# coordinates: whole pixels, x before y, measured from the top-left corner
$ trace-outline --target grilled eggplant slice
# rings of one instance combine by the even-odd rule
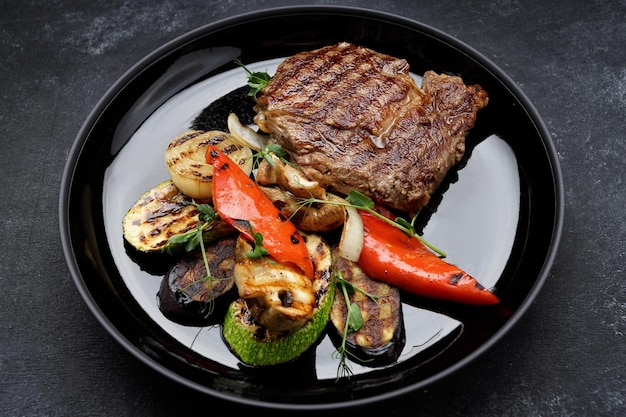
[[[395,362],[399,356],[405,344],[405,337],[399,289],[369,278],[355,263],[338,256],[334,256],[333,270],[341,273],[342,277],[352,285],[354,291],[350,291],[349,304],[356,303],[360,309],[363,320],[363,326],[358,330],[347,334],[346,347],[360,363],[366,366],[380,366]],[[344,294],[341,290],[336,291],[330,314],[330,318],[335,331],[331,331],[331,339],[337,345],[341,344],[343,336],[348,311]]]
[[[223,327],[223,337],[233,353],[245,364],[252,366],[266,366],[286,363],[299,357],[319,340],[327,325],[330,309],[334,295],[334,287],[332,283],[331,268],[332,262],[330,248],[319,235],[303,235],[312,258],[315,272],[315,278],[312,282],[313,300],[313,309],[308,319],[297,328],[284,328],[278,325],[276,330],[263,325],[258,319],[262,305],[257,298],[244,299],[240,298],[231,303],[226,314]],[[289,285],[283,288],[280,296],[286,306],[290,304]],[[260,263],[266,268],[275,267],[275,262],[266,260],[253,260]],[[250,308],[249,303],[255,307]]]
[[[220,239],[205,247],[205,253],[211,276],[207,274],[202,252],[198,250],[185,254],[171,267],[163,278],[157,297],[159,309],[169,319],[182,325],[207,325],[220,323],[228,306],[236,297],[234,286],[233,270],[235,263],[235,248],[237,236],[231,235]]]
[[[123,220],[123,234],[126,241],[137,251],[147,253],[158,252],[162,250],[171,236],[187,232],[196,227],[200,213],[196,207],[192,204],[192,200],[178,189],[171,180],[166,180],[142,195],[126,214]],[[233,227],[218,218],[203,233],[204,242],[209,242],[234,232]],[[182,249],[183,245],[175,246],[168,248],[175,252]]]

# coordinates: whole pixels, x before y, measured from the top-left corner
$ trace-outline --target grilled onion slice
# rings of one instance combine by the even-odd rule
[[[267,144],[269,136],[260,133],[247,126],[242,124],[238,117],[235,113],[230,113],[227,120],[227,123],[230,134],[242,145],[247,146],[256,151],[260,151],[264,149]]]
[[[356,209],[352,207],[345,207],[345,218],[341,236],[337,251],[339,256],[356,263],[360,257],[364,242],[364,233],[362,220]]]
[[[208,200],[212,198],[212,187],[213,169],[212,165],[206,163],[206,152],[209,144],[216,146],[249,175],[252,169],[253,162],[251,149],[241,145],[230,134],[219,131],[205,131],[191,130],[176,137],[169,145],[165,153],[165,160],[167,168],[173,182],[183,194],[197,200]]]

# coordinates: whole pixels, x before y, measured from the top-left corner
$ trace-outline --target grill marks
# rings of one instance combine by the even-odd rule
[[[289,153],[291,158],[310,180],[319,182],[321,186],[342,194],[354,189],[362,192],[381,204],[407,212],[414,212],[425,205],[448,171],[463,156],[465,137],[474,124],[476,112],[487,104],[487,93],[478,86],[466,86],[460,78],[432,72],[425,73],[422,88],[418,87],[410,75],[407,61],[347,43],[342,43],[290,56],[278,68],[270,83],[257,97],[255,122]]]
[[[364,128],[374,135],[379,134],[381,119],[384,113],[369,110],[389,106],[394,109],[406,104],[414,82],[409,78],[400,83],[396,77],[408,69],[406,61],[381,55],[372,55],[369,50],[351,44],[343,43],[334,48],[329,47],[310,52],[305,59],[300,59],[296,56],[286,60],[269,92],[259,98],[261,105],[280,106],[283,111],[296,117],[309,118],[339,129],[353,129],[358,126]],[[267,98],[267,103],[262,102]]]

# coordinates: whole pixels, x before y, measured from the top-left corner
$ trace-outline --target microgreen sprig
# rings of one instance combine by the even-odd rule
[[[201,252],[206,272],[205,276],[201,278],[198,282],[208,282],[211,293],[207,316],[213,312],[213,287],[212,282],[214,278],[211,273],[204,243],[203,232],[217,219],[217,214],[213,208],[208,204],[192,202],[188,204],[194,205],[199,212],[198,221],[195,228],[190,229],[186,232],[171,236],[162,250],[171,253],[173,247],[183,245],[186,252],[190,252],[199,247]],[[185,287],[180,289],[184,291]]]
[[[279,158],[283,163],[289,163],[289,161],[285,158],[286,152],[281,145],[274,143],[268,143],[263,150],[257,151],[254,155],[256,165],[263,159],[267,161],[270,166],[274,166],[274,162],[272,154]]]
[[[188,231],[171,236],[161,250],[164,252],[171,253],[174,248],[183,245],[186,252],[190,252],[200,245],[203,240],[203,232],[213,223],[217,216],[217,214],[213,208],[207,204],[191,202],[188,204],[195,206],[199,212],[197,226],[189,230]]]
[[[247,96],[256,97],[257,93],[261,90],[267,85],[271,78],[271,76],[266,72],[252,72],[244,65],[240,59],[236,59],[235,63],[243,68],[247,74],[248,79],[247,83],[250,88]]]
[[[367,211],[381,220],[403,231],[407,236],[416,238],[440,257],[445,258],[446,256],[445,252],[436,247],[418,234],[415,228],[415,223],[417,214],[412,218],[410,222],[401,217],[397,217],[393,220],[381,214],[374,209],[374,203],[371,199],[360,192],[355,190],[351,190],[345,200],[347,202],[326,200],[318,199],[313,197],[301,199],[301,207],[310,206],[314,204],[333,204]]]
[[[258,259],[263,257],[269,254],[269,253],[265,247],[263,247],[263,235],[259,232],[255,232],[250,224],[250,231],[252,235],[254,242],[254,246],[253,250],[248,252],[247,257],[251,259]]]
[[[361,329],[364,323],[364,320],[360,308],[356,302],[350,303],[350,296],[357,291],[361,292],[371,299],[376,302],[379,297],[368,293],[344,278],[340,270],[335,273],[335,284],[342,293],[344,297],[345,303],[347,308],[346,319],[342,335],[342,340],[340,346],[336,349],[336,353],[339,357],[339,361],[337,373],[337,379],[344,377],[350,377],[353,373],[349,365],[346,361],[348,356],[365,363],[365,360],[359,358],[348,350],[346,345],[348,335]]]

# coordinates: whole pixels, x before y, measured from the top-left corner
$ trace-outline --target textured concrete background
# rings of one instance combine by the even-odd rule
[[[193,393],[163,378],[132,357],[100,327],[77,292],[66,268],[60,246],[57,209],[60,178],[70,147],[85,118],[110,86],[129,68],[160,45],[192,29],[232,15],[277,6],[300,4],[338,4],[382,10],[417,20],[455,36],[495,62],[518,83],[542,115],[556,145],[565,180],[566,212],[562,243],[552,273],[534,304],[504,340],[448,381],[360,412],[390,416],[626,416],[626,274],[624,270],[626,242],[624,159],[626,152],[626,3],[622,0],[572,1],[477,0],[436,2],[412,1],[193,1],[5,1],[0,3],[0,180],[2,187],[0,229],[3,237],[0,252],[0,414],[4,416],[135,416],[214,415],[217,407],[230,413],[254,412]]]

